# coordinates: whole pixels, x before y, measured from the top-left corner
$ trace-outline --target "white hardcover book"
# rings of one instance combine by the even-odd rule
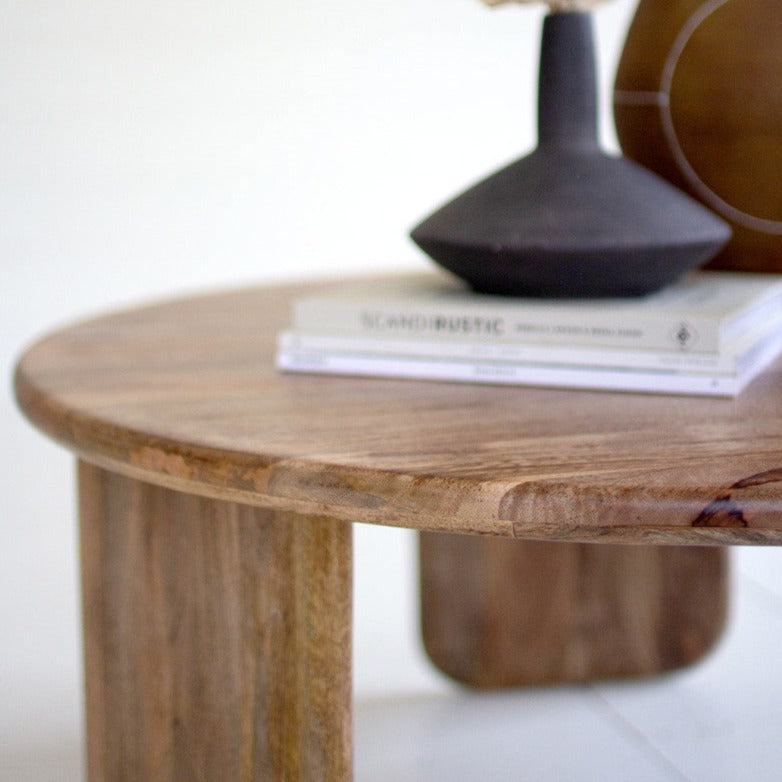
[[[294,305],[292,326],[296,330],[321,333],[336,332],[418,338],[479,337],[494,342],[528,342],[640,349],[721,352],[732,340],[782,311],[782,275],[698,271],[659,291],[643,297],[620,299],[580,299],[576,300],[500,297],[469,292],[460,282],[438,273],[407,275],[354,285],[337,286],[330,292],[297,300]]]
[[[727,344],[722,353],[708,353],[673,350],[633,350],[621,348],[501,341],[493,341],[484,337],[470,338],[423,338],[342,332],[288,330],[278,334],[278,349],[287,351],[316,354],[356,354],[395,357],[418,357],[434,359],[479,360],[588,367],[680,371],[725,374],[743,374],[752,370],[757,363],[763,363],[768,355],[775,356],[782,348],[782,311],[779,315]]]
[[[316,354],[282,350],[277,353],[277,367],[282,371],[289,372],[406,379],[561,388],[729,397],[737,395],[753,377],[720,374],[608,369],[469,360],[434,360],[417,357],[398,357],[328,353]]]

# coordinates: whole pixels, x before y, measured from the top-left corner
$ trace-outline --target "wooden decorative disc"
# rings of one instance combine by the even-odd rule
[[[711,263],[711,267],[782,272],[782,82],[779,77],[782,62],[779,43],[782,38],[782,20],[778,0],[641,0],[632,24],[617,73],[614,100],[617,133],[625,154],[659,173],[707,205],[731,224],[735,237]]]

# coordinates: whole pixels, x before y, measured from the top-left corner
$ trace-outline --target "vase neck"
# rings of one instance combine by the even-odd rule
[[[544,20],[540,56],[538,106],[538,146],[593,148],[598,147],[595,55],[594,50],[591,14],[583,12],[550,13]]]

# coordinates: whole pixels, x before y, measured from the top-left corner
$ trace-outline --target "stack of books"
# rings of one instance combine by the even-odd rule
[[[298,300],[294,305],[292,327],[278,336],[277,367],[284,371],[538,386],[720,396],[735,396],[768,365],[782,349],[782,275],[761,275],[700,270],[651,295],[635,299],[560,299],[510,298],[474,294],[460,284],[437,273],[404,276],[395,280],[340,286],[327,293]]]

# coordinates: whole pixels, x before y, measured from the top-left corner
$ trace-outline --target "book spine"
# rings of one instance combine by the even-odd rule
[[[327,301],[300,301],[294,306],[293,328],[304,331],[353,333],[368,336],[436,338],[444,337],[479,338],[494,342],[528,342],[624,348],[628,349],[695,350],[702,353],[719,353],[723,340],[718,322],[709,318],[682,319],[635,315],[633,320],[621,314],[605,314],[597,309],[573,314],[558,312],[555,307],[537,309],[532,312],[520,312],[510,307],[455,307],[410,304],[396,306],[380,303],[366,302],[359,304],[349,299],[335,299]]]
[[[736,396],[744,383],[731,375],[630,371],[506,364],[486,361],[436,361],[414,358],[399,359],[390,357],[300,353],[295,351],[280,350],[277,354],[277,366],[281,371],[357,376],[528,386],[581,389],[727,397]]]
[[[290,330],[278,335],[278,346],[284,350],[318,353],[322,352],[407,357],[424,357],[432,359],[481,360],[567,365],[658,370],[673,370],[727,374],[736,372],[739,356],[710,353],[693,353],[674,350],[633,350],[622,348],[549,345],[508,341],[494,341],[484,338],[462,340],[451,338],[432,339],[402,338],[339,333],[315,333]]]

